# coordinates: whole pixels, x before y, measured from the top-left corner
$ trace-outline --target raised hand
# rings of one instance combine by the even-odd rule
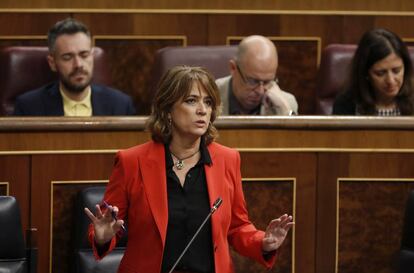
[[[262,247],[263,251],[268,252],[274,251],[279,248],[285,239],[287,235],[289,230],[294,224],[292,221],[292,216],[287,216],[289,215],[285,214],[280,217],[271,221],[267,227],[265,233],[262,243]]]
[[[118,212],[118,208],[115,206],[107,206],[105,211],[103,213],[100,207],[97,203],[96,208],[96,216],[87,208],[84,209],[85,212],[90,219],[94,227],[95,235],[95,241],[98,245],[102,245],[110,241],[122,227],[125,221],[121,220],[115,220],[116,217],[113,216],[113,212],[115,216],[116,216]]]

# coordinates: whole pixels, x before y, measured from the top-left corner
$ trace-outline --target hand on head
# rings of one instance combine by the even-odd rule
[[[106,211],[102,211],[100,205],[96,204],[96,216],[87,208],[84,209],[85,212],[90,219],[94,227],[95,235],[95,241],[98,245],[102,245],[110,241],[122,227],[125,221],[121,220],[117,220],[113,216],[113,212],[116,217],[119,209],[115,206],[107,206],[105,210]]]
[[[262,243],[262,247],[263,251],[268,252],[273,251],[279,248],[285,239],[287,235],[289,230],[294,224],[292,221],[292,216],[287,216],[289,215],[285,214],[280,217],[271,221],[267,227],[265,233]]]
[[[280,88],[276,82],[272,85],[272,87],[267,90],[263,97],[263,101],[262,102],[264,106],[266,112],[266,109],[270,109],[277,108],[277,110],[278,114],[283,115],[289,115],[292,109],[289,103],[284,97]],[[271,112],[269,113],[265,113],[268,114],[272,114]]]

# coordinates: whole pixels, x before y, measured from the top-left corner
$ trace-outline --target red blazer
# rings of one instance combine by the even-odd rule
[[[104,198],[109,204],[117,206],[119,210],[118,219],[127,219],[128,225],[128,242],[126,250],[118,271],[120,273],[160,273],[167,229],[168,217],[165,156],[164,145],[151,141],[119,152],[116,157],[115,164]],[[205,170],[210,202],[213,203],[219,196],[223,199],[222,205],[213,215],[211,219],[215,266],[215,273],[230,273],[234,272],[229,250],[229,244],[233,246],[240,254],[255,259],[270,269],[276,260],[275,255],[269,260],[264,260],[261,249],[264,232],[256,229],[253,224],[249,221],[242,189],[240,169],[240,156],[237,151],[218,144],[214,143],[207,146],[213,163],[209,166],[205,164]],[[108,252],[115,247],[117,238],[115,236],[110,245]],[[93,244],[93,227],[90,227],[89,238]],[[107,254],[105,253],[100,257],[94,247],[95,258],[100,259]]]

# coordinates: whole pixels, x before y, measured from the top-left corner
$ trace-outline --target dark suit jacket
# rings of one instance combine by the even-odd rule
[[[117,273],[160,273],[167,230],[168,220],[168,210],[165,153],[163,144],[151,141],[144,144],[136,146],[118,153],[116,158],[115,165],[104,198],[108,203],[119,208],[118,219],[126,219],[128,224],[128,244]],[[233,273],[234,271],[229,249],[229,243],[241,254],[254,259],[270,269],[276,260],[275,256],[268,260],[264,259],[261,251],[264,232],[257,230],[249,220],[242,189],[240,167],[240,154],[236,151],[216,143],[212,143],[207,146],[213,164],[205,166],[205,171],[209,197],[211,205],[220,196],[223,200],[222,205],[211,218],[213,244],[214,248],[215,273]],[[95,257],[100,260],[106,253],[98,254],[94,240],[94,229],[91,224],[89,231],[89,238],[94,248]],[[115,247],[117,238],[113,238],[110,244],[109,251]]]
[[[14,115],[19,116],[63,116],[64,114],[62,97],[59,91],[59,82],[54,82],[35,90],[30,91],[19,96],[15,102]],[[91,92],[92,116],[119,115],[135,115],[135,110],[131,98],[127,95],[118,90],[104,86],[91,84]]]

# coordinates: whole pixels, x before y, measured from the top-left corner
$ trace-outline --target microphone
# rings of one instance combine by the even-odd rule
[[[170,270],[169,273],[172,273],[192,243],[207,221],[218,208],[219,208],[223,201],[221,198],[222,197],[218,197],[214,203],[209,213],[204,220],[190,240]]]

